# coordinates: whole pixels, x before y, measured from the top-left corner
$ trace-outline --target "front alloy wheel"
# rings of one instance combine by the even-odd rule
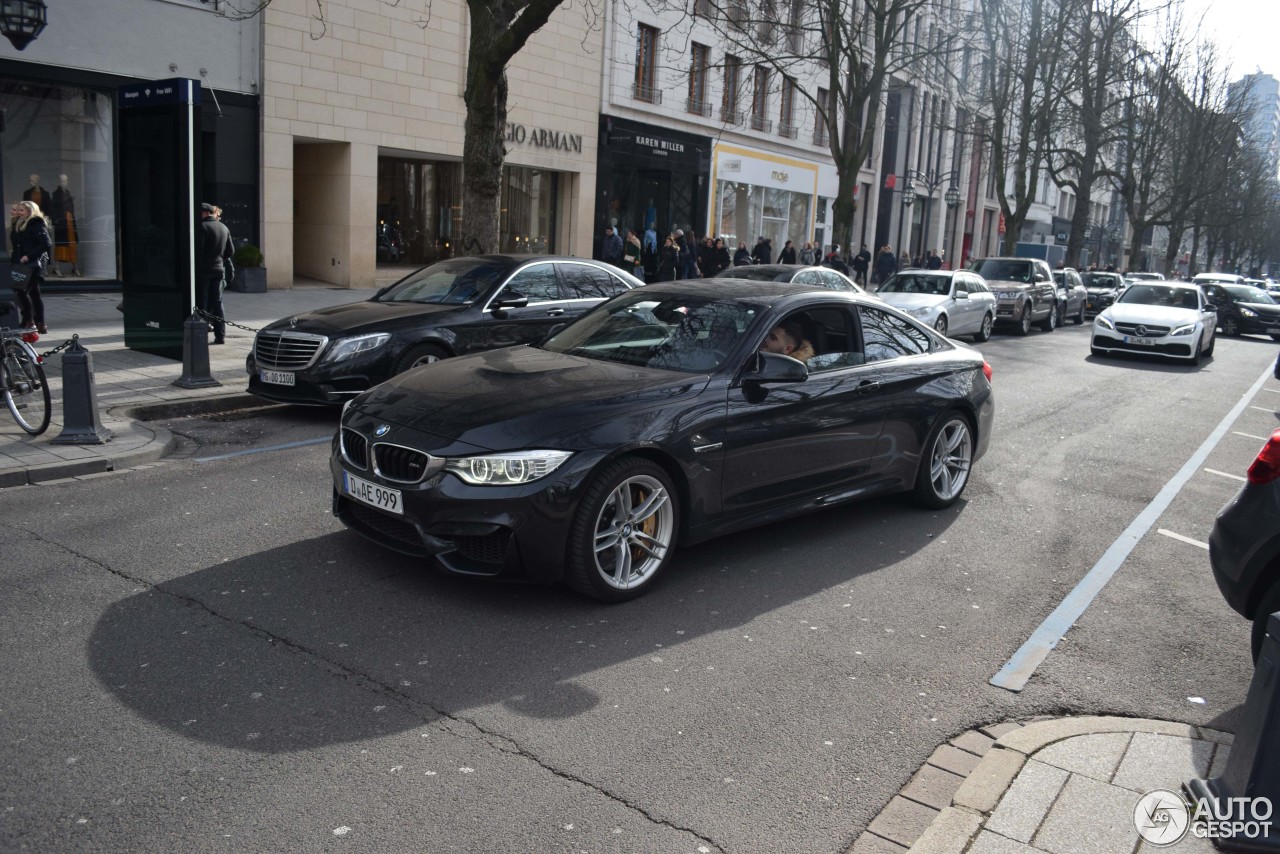
[[[1023,309],[1021,315],[1017,321],[1016,334],[1020,336],[1025,336],[1029,334],[1032,325],[1031,314],[1031,307],[1029,302],[1023,304]]]
[[[932,508],[944,508],[952,504],[960,495],[967,484],[973,460],[973,438],[968,420],[956,411],[945,416],[930,434],[915,486],[914,497],[918,504]]]
[[[629,458],[613,463],[600,473],[584,493],[571,533],[566,581],[571,587],[594,598],[618,602],[638,596],[648,588],[673,553],[678,523],[678,509],[675,492],[665,471],[655,464],[641,459]]]

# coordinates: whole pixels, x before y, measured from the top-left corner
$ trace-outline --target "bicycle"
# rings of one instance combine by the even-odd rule
[[[2,358],[0,358],[0,392],[10,412],[20,427],[30,435],[39,435],[46,431],[50,423],[52,410],[50,390],[40,358],[30,345],[29,337],[34,339],[34,330],[14,330],[2,328],[0,334],[3,344]]]

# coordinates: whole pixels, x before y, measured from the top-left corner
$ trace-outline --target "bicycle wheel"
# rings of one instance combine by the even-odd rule
[[[30,435],[39,435],[48,428],[51,417],[51,395],[44,371],[33,352],[19,341],[9,339],[4,342],[4,382],[3,395],[6,405],[20,427]]]

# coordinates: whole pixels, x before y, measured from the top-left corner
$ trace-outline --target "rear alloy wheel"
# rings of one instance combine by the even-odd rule
[[[973,460],[973,437],[969,422],[961,413],[953,411],[943,416],[931,432],[925,444],[913,495],[915,502],[929,508],[940,509],[950,506],[960,495],[967,484]]]
[[[1048,315],[1039,324],[1042,331],[1047,332],[1052,332],[1056,328],[1061,310],[1056,300],[1051,306]]]
[[[947,336],[948,322],[945,315],[940,315],[937,319],[934,325],[935,330],[942,336]]]
[[[403,355],[397,364],[396,373],[401,373],[410,369],[439,361],[448,357],[448,353],[441,347],[431,344],[422,344],[411,348]]]
[[[989,313],[984,316],[979,332],[974,335],[974,341],[977,343],[982,343],[987,341],[991,338],[994,325],[994,320],[991,314]]]
[[[635,597],[646,591],[673,555],[679,521],[679,510],[675,491],[666,472],[654,463],[639,458],[623,458],[605,467],[585,490],[570,531],[567,556],[566,581],[570,587],[590,597],[609,602],[621,602]]]
[[[1022,312],[1018,320],[1015,329],[1015,334],[1021,336],[1025,336],[1029,334],[1031,327],[1031,311],[1030,302],[1024,304]]]

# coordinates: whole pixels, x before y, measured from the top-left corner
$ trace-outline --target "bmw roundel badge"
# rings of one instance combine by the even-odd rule
[[[378,426],[374,432],[376,437],[383,437],[388,433],[390,429],[389,425],[384,424]]]

